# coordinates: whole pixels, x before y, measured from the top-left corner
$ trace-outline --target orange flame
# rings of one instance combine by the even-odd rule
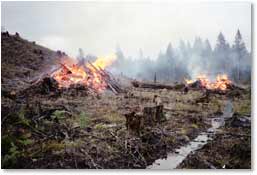
[[[101,57],[97,58],[97,60],[92,63],[95,67],[99,68],[99,67],[103,69],[106,67],[110,66],[116,59],[117,58],[115,54],[111,54],[113,55],[104,56],[106,57]]]
[[[215,90],[216,89],[224,91],[227,90],[228,86],[231,85],[232,82],[231,82],[226,74],[218,74],[216,77],[216,78],[215,82],[211,82],[205,74],[200,74],[202,75],[197,76],[197,80],[199,80],[201,84],[201,86],[206,88],[207,89]],[[195,82],[196,81],[190,80],[185,79],[186,83],[186,84],[190,85],[191,84]]]
[[[61,87],[65,87],[67,88],[74,84],[80,84],[90,88],[99,92],[105,89],[106,89],[107,85],[103,74],[101,74],[101,71],[112,64],[116,59],[116,55],[109,55],[111,56],[97,58],[92,64],[88,63],[84,65],[79,65],[75,63],[77,62],[70,58],[67,58],[61,62],[61,68],[52,74],[52,77],[58,82],[60,89]]]
[[[194,81],[193,80],[185,79],[186,84],[192,84]]]

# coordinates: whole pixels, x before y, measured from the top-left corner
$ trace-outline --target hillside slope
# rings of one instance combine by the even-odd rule
[[[31,42],[20,37],[19,34],[11,35],[7,32],[3,32],[5,33],[1,33],[1,77],[2,89],[9,91],[12,90],[18,89],[25,85],[24,83],[30,79],[41,73],[53,64],[57,57],[57,52],[53,51],[42,46],[38,45],[34,42]]]

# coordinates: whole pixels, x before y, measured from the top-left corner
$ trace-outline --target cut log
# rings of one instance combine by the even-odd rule
[[[134,87],[139,88],[144,88],[157,89],[161,89],[176,90],[182,89],[186,86],[183,84],[177,84],[172,86],[170,85],[161,84],[153,83],[145,83],[137,81],[133,81],[131,82]]]

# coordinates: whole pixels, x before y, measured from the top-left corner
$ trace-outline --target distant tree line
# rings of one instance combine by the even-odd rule
[[[186,78],[194,79],[200,74],[206,74],[210,77],[215,77],[217,74],[224,73],[228,74],[229,78],[238,83],[246,83],[251,81],[251,54],[247,49],[241,35],[239,29],[236,34],[235,39],[232,45],[229,44],[222,33],[218,35],[216,44],[214,48],[212,48],[208,39],[203,40],[199,37],[197,37],[192,45],[188,42],[180,41],[178,48],[173,48],[171,43],[169,43],[165,52],[160,52],[156,60],[144,56],[142,51],[140,48],[138,58],[126,57],[118,46],[116,52],[117,58],[116,62],[112,65],[111,70],[113,73],[126,75],[130,77],[142,80],[152,80],[157,79],[157,81],[182,81]],[[87,58],[92,60],[93,56],[87,56]]]

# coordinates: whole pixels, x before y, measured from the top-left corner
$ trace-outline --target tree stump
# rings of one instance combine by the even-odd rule
[[[126,127],[129,133],[133,133],[137,135],[140,135],[141,131],[145,129],[145,127],[150,127],[154,126],[159,123],[161,123],[164,119],[163,109],[163,105],[156,105],[158,106],[144,107],[143,112],[144,113],[138,113],[134,112],[134,111],[123,115],[126,117]]]
[[[163,105],[156,105],[158,106],[146,107],[144,108],[143,113],[144,119],[144,123],[145,125],[154,126],[156,123],[160,123],[163,119],[164,118],[163,111]]]
[[[140,131],[143,129],[144,125],[143,116],[139,114],[134,113],[136,112],[133,112],[125,114],[126,120],[126,127],[129,133],[133,133],[137,135],[140,135]]]

